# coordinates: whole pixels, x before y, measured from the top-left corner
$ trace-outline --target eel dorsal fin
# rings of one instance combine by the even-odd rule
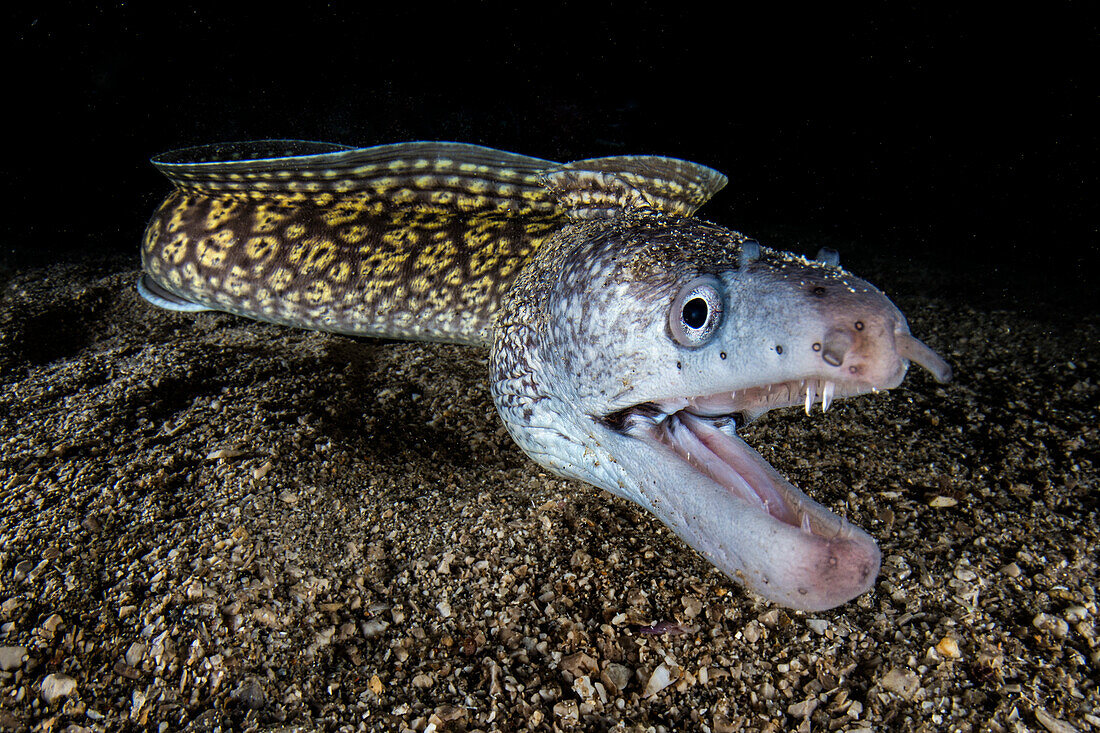
[[[344,193],[367,192],[411,209],[422,205],[451,208],[466,214],[491,210],[519,214],[564,212],[572,219],[613,218],[627,212],[689,216],[727,183],[726,177],[713,169],[688,161],[658,156],[616,156],[582,160],[566,164],[470,144],[446,142],[415,142],[359,148],[328,143],[293,140],[265,140],[216,144],[180,149],[156,156],[151,161],[179,190],[204,194],[267,192],[279,194]]]
[[[315,142],[273,140],[203,146],[169,152],[151,159],[155,166],[182,191],[204,194],[262,193],[285,194],[365,194],[401,208],[431,207],[436,210],[465,214],[494,211],[512,215],[537,211],[547,214],[557,208],[538,178],[540,173],[560,163],[470,144],[446,142],[414,142],[358,148]]]
[[[679,217],[688,217],[727,184],[726,176],[710,168],[684,160],[657,156],[615,156],[578,161],[545,171],[541,177],[542,182],[572,219],[614,218],[626,212],[643,213],[658,213]]]

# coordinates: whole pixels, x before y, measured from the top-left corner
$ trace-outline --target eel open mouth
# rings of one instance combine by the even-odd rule
[[[768,598],[804,610],[820,610],[839,605],[870,589],[878,575],[881,555],[876,543],[868,534],[813,500],[785,479],[736,433],[743,422],[772,408],[799,405],[809,411],[817,403],[825,411],[835,399],[896,387],[905,375],[907,358],[921,364],[943,382],[950,378],[950,368],[936,354],[908,334],[898,334],[898,368],[886,381],[876,385],[858,381],[808,378],[695,397],[677,397],[640,403],[603,417],[602,424],[645,445],[661,466],[651,472],[649,507],[681,537],[726,573]]]
[[[635,405],[608,416],[603,422],[626,434],[651,444],[665,447],[708,479],[717,483],[753,508],[805,533],[831,538],[843,535],[848,523],[811,499],[783,478],[754,450],[737,435],[737,429],[753,416],[772,408],[802,405],[809,415],[813,405],[820,404],[824,413],[835,399],[879,390],[861,383],[808,379],[777,383],[706,396],[669,399]]]

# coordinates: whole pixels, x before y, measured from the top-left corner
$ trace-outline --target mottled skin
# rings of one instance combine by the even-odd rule
[[[740,234],[690,217],[726,180],[718,173],[685,161],[631,156],[560,164],[472,146],[425,142],[358,150],[319,143],[275,141],[177,151],[156,161],[178,187],[153,218],[144,239],[142,294],[158,305],[178,310],[218,309],[272,322],[343,333],[490,345],[492,397],[512,437],[535,461],[561,475],[592,483],[647,508],[724,572],[772,600],[797,608],[824,609],[843,603],[873,586],[881,558],[873,540],[787,483],[736,435],[737,425],[772,408],[821,401],[895,387],[913,359],[946,381],[950,368],[910,334],[903,315],[879,291],[828,261],[813,261],[762,247]]]
[[[188,301],[271,322],[347,334],[488,345],[490,320],[499,297],[534,251],[561,226],[562,210],[547,197],[535,174],[553,163],[504,153],[482,160],[490,152],[459,145],[422,144],[371,149],[382,152],[347,162],[356,150],[273,158],[266,166],[238,160],[217,165],[201,162],[203,157],[226,151],[204,147],[166,154],[156,162],[178,187],[152,216],[142,248],[143,268],[159,285]],[[278,161],[295,160],[294,168],[278,169]],[[291,150],[315,144],[286,141]],[[230,152],[258,145],[229,147]]]

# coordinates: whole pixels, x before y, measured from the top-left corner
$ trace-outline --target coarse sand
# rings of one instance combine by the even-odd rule
[[[525,457],[506,435],[490,401],[485,352],[456,346],[358,340],[261,324],[222,314],[175,314],[154,309],[135,294],[133,261],[107,258],[6,274],[0,289],[0,728],[35,730],[321,730],[1100,731],[1097,540],[1100,331],[1096,317],[1063,319],[957,304],[902,283],[877,281],[908,315],[914,333],[953,363],[957,380],[942,386],[915,368],[898,390],[839,402],[826,414],[781,409],[743,429],[748,441],[797,485],[877,538],[884,553],[875,590],[833,611],[806,615],[768,604],[729,581],[643,510],[591,487],[551,476]]]

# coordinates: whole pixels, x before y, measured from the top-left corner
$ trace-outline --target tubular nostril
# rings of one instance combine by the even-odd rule
[[[831,329],[822,343],[821,354],[823,361],[832,366],[840,366],[844,361],[846,355],[851,349],[853,345],[853,337],[849,332],[839,329]]]
[[[817,253],[816,260],[832,267],[836,267],[839,266],[839,252],[835,249],[827,247],[821,247]]]

